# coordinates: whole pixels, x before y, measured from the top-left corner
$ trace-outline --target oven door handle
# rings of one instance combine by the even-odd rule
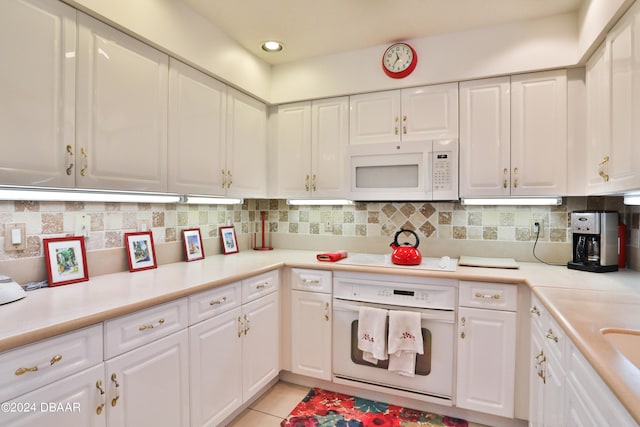
[[[455,323],[455,312],[453,311],[436,310],[426,309],[411,310],[408,306],[406,311],[419,311],[421,315],[421,320],[428,320],[439,321],[445,323]],[[359,312],[359,308],[362,306],[374,306],[385,309],[392,310],[385,306],[379,304],[357,303],[350,303],[338,298],[334,298],[333,305],[333,310]]]

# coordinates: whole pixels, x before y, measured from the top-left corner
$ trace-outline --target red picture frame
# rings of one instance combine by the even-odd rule
[[[81,282],[89,280],[87,265],[84,237],[80,236],[75,236],[71,237],[67,237],[43,239],[44,253],[47,264],[48,284],[51,287]]]
[[[182,231],[183,239],[186,261],[188,262],[197,260],[204,259],[205,256],[202,241],[201,233],[199,228],[195,228],[191,229],[185,229]]]
[[[223,226],[219,228],[220,236],[223,254],[225,255],[239,252],[236,235],[235,228],[234,226]]]
[[[152,232],[133,232],[125,234],[125,244],[128,257],[129,267],[130,272],[157,268],[156,256]]]

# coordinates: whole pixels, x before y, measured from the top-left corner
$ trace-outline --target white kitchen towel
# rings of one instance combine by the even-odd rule
[[[375,364],[380,360],[387,360],[387,351],[386,346],[387,342],[386,335],[386,330],[387,310],[377,308],[361,306],[359,309],[358,332],[358,349],[363,350],[363,359],[371,363]]]
[[[415,375],[415,370],[416,354],[424,354],[421,326],[421,318],[420,313],[405,311],[391,310],[389,313],[389,330],[388,341],[389,363],[388,370],[400,375],[412,377]]]

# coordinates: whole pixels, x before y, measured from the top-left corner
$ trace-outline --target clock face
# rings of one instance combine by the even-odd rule
[[[390,46],[385,52],[382,61],[383,68],[386,74],[394,78],[401,78],[407,76],[414,70],[417,63],[417,55],[413,48],[407,44],[403,43],[397,43]]]

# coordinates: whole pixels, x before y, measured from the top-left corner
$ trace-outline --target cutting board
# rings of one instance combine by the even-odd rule
[[[458,265],[462,266],[481,267],[497,268],[514,269],[518,269],[519,267],[514,258],[499,258],[481,257],[465,256],[461,256],[459,259]]]

